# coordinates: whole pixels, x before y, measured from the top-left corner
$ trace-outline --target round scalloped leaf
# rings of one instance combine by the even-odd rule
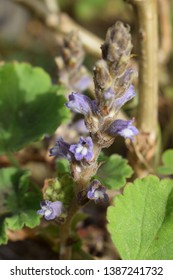
[[[44,134],[52,134],[61,123],[62,121],[66,120],[69,115],[68,111],[64,105],[65,101],[63,95],[57,94],[57,87],[52,86],[50,77],[44,70],[38,67],[32,67],[31,65],[24,63],[10,63],[0,66],[0,154],[15,151],[34,141],[39,140]]]
[[[155,176],[149,176],[143,179],[136,179],[133,184],[129,184],[125,187],[123,195],[119,195],[115,198],[114,203],[115,206],[110,206],[108,209],[107,218],[109,223],[108,228],[114,243],[123,259],[133,260],[143,260],[147,259],[152,260],[164,260],[166,259],[173,260],[173,180],[168,179],[160,180]]]
[[[163,153],[162,158],[163,165],[158,167],[157,170],[158,173],[164,175],[172,175],[173,173],[173,149],[168,149],[170,150],[167,150]]]
[[[120,155],[114,154],[107,158],[103,164],[99,169],[97,173],[96,177],[101,183],[107,187],[107,188],[116,190],[120,188],[125,185],[126,181],[126,178],[132,177],[131,176],[133,172],[132,168],[128,165],[127,160],[122,158]]]
[[[35,186],[30,182],[29,177],[29,172],[16,169],[17,168],[4,168],[0,170],[0,244],[6,244],[8,239],[5,231],[8,229],[13,230],[18,230],[25,226],[32,228],[36,226],[40,223],[40,217],[37,213],[37,211],[40,207],[39,205],[41,198],[41,192],[37,190]]]

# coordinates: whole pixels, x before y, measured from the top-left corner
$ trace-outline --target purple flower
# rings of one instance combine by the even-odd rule
[[[134,141],[133,137],[137,135],[139,132],[137,128],[133,126],[132,125],[132,121],[133,123],[134,119],[130,120],[122,120],[118,119],[113,122],[108,129],[108,133],[114,136],[118,135],[117,134],[125,138],[129,138],[133,141]]]
[[[74,89],[81,92],[85,91],[85,90],[91,86],[92,82],[92,81],[91,77],[87,76],[83,76],[81,79],[74,84]]]
[[[48,156],[56,156],[57,158],[64,157],[68,159],[69,161],[71,158],[71,153],[69,152],[70,144],[69,144],[62,139],[64,138],[58,138],[54,147],[50,148],[49,151],[50,155]]]
[[[83,138],[85,137],[80,137],[80,140],[77,144],[71,145],[69,150],[74,154],[76,160],[79,161],[83,159],[86,159],[88,161],[92,159],[93,155],[93,143],[91,137]]]
[[[94,180],[90,183],[89,187],[89,191],[88,189],[87,195],[88,199],[94,200],[96,202],[94,203],[103,202],[107,202],[109,199],[108,195],[106,194],[106,190],[101,184],[98,180]]]
[[[58,201],[52,202],[48,200],[44,200],[43,202],[42,200],[40,204],[41,208],[41,209],[37,211],[37,214],[43,215],[46,220],[52,220],[61,215],[63,211],[63,205],[61,201]]]
[[[69,95],[69,103],[68,101],[65,105],[74,112],[84,114],[82,115],[86,115],[91,112],[95,110],[95,101],[93,101],[88,97],[84,95],[77,93],[73,93]]]
[[[135,86],[131,85],[130,86],[124,94],[124,95],[116,99],[115,100],[115,107],[118,109],[123,106],[126,102],[130,100],[136,95],[135,92],[134,87]]]

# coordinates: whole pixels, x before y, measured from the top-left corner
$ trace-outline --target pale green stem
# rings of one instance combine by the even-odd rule
[[[138,108],[137,117],[138,128],[142,131],[152,134],[153,138],[156,138],[157,132],[158,110],[158,21],[157,4],[157,0],[129,0],[129,2],[133,4],[137,14],[138,28],[138,38],[139,60],[139,104]]]
[[[131,151],[129,158],[131,162],[135,172],[135,176],[140,177],[146,176],[155,165],[159,154],[159,149],[158,142],[159,144],[158,133],[158,23],[157,0],[127,0],[127,2],[131,3],[133,6],[137,16],[138,44],[139,77],[139,103],[137,111],[137,126],[140,132],[136,138],[136,142],[134,143],[134,147]],[[148,170],[141,161],[139,156],[145,159],[150,167]]]

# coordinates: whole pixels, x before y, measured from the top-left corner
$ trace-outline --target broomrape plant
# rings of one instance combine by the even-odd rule
[[[58,138],[54,146],[49,151],[50,155],[59,158],[63,157],[69,161],[72,179],[74,183],[74,197],[70,203],[75,203],[77,207],[84,206],[88,200],[93,200],[97,203],[108,203],[109,199],[106,188],[99,180],[93,179],[99,168],[98,158],[102,149],[107,148],[113,144],[117,135],[130,139],[134,142],[134,138],[138,133],[138,129],[133,125],[134,119],[130,120],[122,120],[117,118],[119,111],[124,104],[135,96],[135,90],[132,84],[133,79],[136,75],[136,70],[129,66],[129,62],[132,48],[130,30],[129,26],[125,26],[122,22],[118,22],[108,29],[105,42],[101,47],[102,53],[102,59],[96,62],[94,69],[94,98],[92,99],[86,95],[79,92],[73,92],[68,96],[69,101],[64,105],[73,112],[84,116],[84,123],[88,131],[89,136],[85,137],[81,136],[78,142],[73,144],[69,144],[62,138]],[[41,209],[37,212],[50,220],[55,218],[55,213],[57,213],[56,217],[61,219],[61,215],[64,215],[63,210],[63,205],[61,201],[52,202],[46,200],[41,203]],[[66,216],[64,224],[68,223],[68,216],[72,205],[68,205],[66,212]]]
[[[42,69],[23,63],[8,63],[0,65],[0,153],[8,156],[13,167],[1,168],[0,173],[0,244],[6,244],[8,240],[8,232],[26,227],[34,228],[39,225],[42,217],[47,221],[46,226],[50,223],[55,227],[58,240],[52,241],[52,246],[59,252],[58,259],[75,259],[75,254],[82,259],[91,258],[82,247],[82,241],[76,232],[76,224],[87,217],[82,212],[86,204],[93,203],[107,210],[107,228],[112,240],[122,259],[173,259],[173,184],[172,179],[165,178],[160,180],[158,176],[148,175],[142,179],[138,178],[134,182],[126,184],[126,179],[131,177],[133,172],[127,160],[116,154],[105,155],[102,150],[116,144],[116,137],[120,136],[124,138],[130,149],[129,158],[134,166],[135,156],[143,162],[143,167],[147,160],[140,153],[139,146],[144,147],[140,136],[143,132],[136,128],[134,118],[129,119],[120,117],[120,110],[125,104],[136,96],[133,82],[137,75],[137,71],[130,65],[132,46],[130,28],[121,22],[117,22],[108,29],[105,40],[101,47],[102,58],[95,63],[93,71],[93,80],[87,69],[83,66],[84,54],[81,42],[75,32],[70,33],[65,39],[60,56],[55,59],[58,70],[58,86],[52,85],[50,77]],[[60,133],[53,145],[49,149],[49,159],[56,163],[56,178],[46,179],[42,192],[30,178],[30,173],[20,167],[13,153],[47,134],[45,142],[63,122],[69,122],[70,116],[78,139],[68,139]],[[172,175],[172,150],[163,153],[163,165],[152,169],[152,173],[163,176]],[[63,97],[61,86],[65,87],[65,97]],[[45,227],[41,223],[40,232]],[[10,113],[7,122],[7,111]]]

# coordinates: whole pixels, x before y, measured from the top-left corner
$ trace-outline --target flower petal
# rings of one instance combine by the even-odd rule
[[[130,120],[122,120],[118,119],[113,122],[108,129],[108,133],[114,136],[119,135],[120,135],[125,138],[130,138],[133,142],[133,137],[137,135],[139,132],[137,128],[133,126],[132,125],[132,121],[133,123],[134,119]]]
[[[132,86],[131,84],[130,86],[124,94],[124,95],[116,99],[115,98],[115,102],[114,104],[115,108],[119,109],[120,108],[127,102],[133,98],[136,94],[134,88],[133,84]]]
[[[61,201],[58,201],[52,202],[48,200],[45,200],[40,203],[41,207],[41,209],[37,211],[37,213],[43,216],[47,220],[52,220],[61,215],[63,211],[63,205]]]
[[[85,137],[80,137],[79,143],[71,145],[69,149],[74,155],[76,160],[79,161],[83,159],[89,160],[88,161],[92,159],[93,155],[93,144],[92,139],[91,137],[83,138]]]
[[[56,156],[58,158],[63,157],[69,159],[67,160],[71,160],[71,155],[69,151],[70,145],[71,144],[69,144],[62,139],[64,138],[58,138],[56,142],[55,146],[50,149],[49,150],[50,155],[48,156]]]
[[[86,115],[90,112],[92,111],[93,107],[92,100],[88,97],[86,95],[80,94],[76,92],[75,92],[69,95],[69,102],[68,102],[65,104],[67,108],[71,109],[73,112],[80,113],[84,115]]]

